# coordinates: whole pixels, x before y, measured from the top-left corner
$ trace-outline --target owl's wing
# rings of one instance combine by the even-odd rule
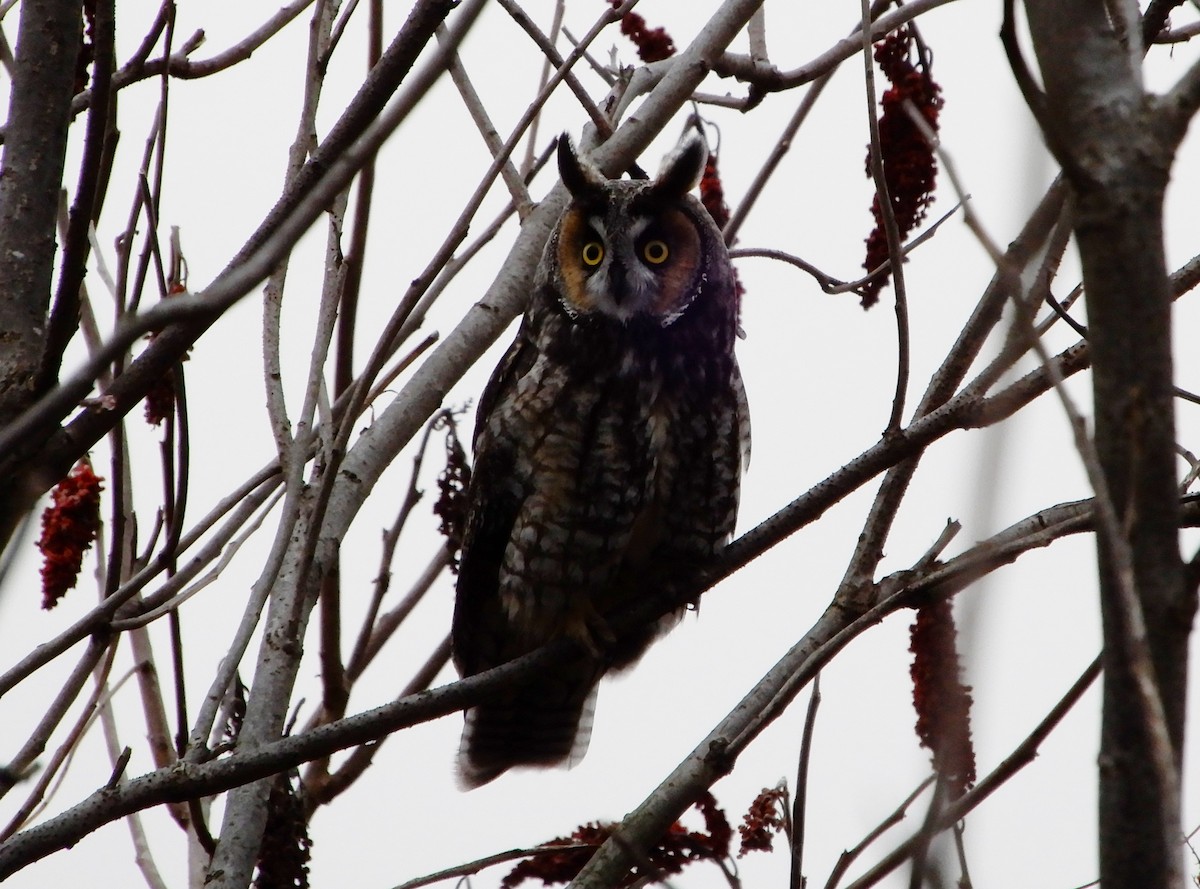
[[[464,537],[452,626],[452,643],[454,660],[461,674],[467,677],[501,663],[506,623],[500,613],[497,595],[499,573],[503,557],[520,504],[520,499],[491,481],[503,475],[503,455],[495,454],[476,460],[471,482],[472,492]]]
[[[501,649],[506,622],[500,612],[497,594],[500,566],[524,498],[506,480],[511,479],[514,455],[510,447],[501,442],[489,441],[485,433],[487,420],[498,402],[508,394],[536,358],[536,348],[527,340],[524,320],[516,338],[494,371],[481,396],[474,435],[475,459],[469,491],[469,509],[465,527],[452,630],[454,657],[462,675],[472,675],[507,660]]]
[[[740,451],[741,455],[741,468],[743,472],[749,467],[751,454],[751,425],[749,408],[747,396],[739,368],[735,362],[733,367],[731,383],[734,392]]]
[[[527,320],[523,317],[516,337],[503,357],[494,370],[480,397],[476,418],[476,426],[474,431],[475,447],[479,446],[479,437],[483,427],[501,397],[510,391],[516,380],[526,373],[536,359],[537,351],[531,339]]]
[[[504,558],[529,490],[514,471],[514,443],[492,437],[486,423],[496,408],[510,399],[519,380],[528,372],[538,356],[524,321],[515,340],[492,375],[481,397],[475,436],[475,461],[452,629],[454,659],[462,676],[471,676],[507,661],[524,652],[515,644],[510,615],[505,613],[497,591]],[[532,678],[467,711],[458,760],[458,780],[464,788],[481,786],[513,766],[579,762],[588,745],[598,677],[603,670],[596,664],[579,660]]]
[[[513,459],[511,450],[496,442],[489,442],[484,434],[487,420],[498,402],[509,393],[522,374],[526,372],[536,356],[536,350],[527,335],[526,322],[523,318],[517,336],[494,370],[481,395],[473,437],[474,463],[468,495],[469,509],[466,519],[452,629],[454,659],[462,675],[469,676],[502,662],[496,659],[501,639],[487,639],[488,629],[498,634],[505,623],[491,612],[499,608],[496,598],[500,565],[522,502],[519,494],[502,481],[511,475]]]
[[[468,710],[458,758],[458,780],[464,789],[483,785],[515,765],[550,765],[561,762],[573,765],[581,759],[588,746],[598,678],[603,671],[597,662],[579,658],[542,672]],[[511,615],[505,613],[498,592],[501,566],[525,497],[511,482],[512,454],[501,444],[485,441],[486,446],[477,457],[473,494],[459,576],[452,631],[454,658],[461,675],[470,676],[496,666],[524,653],[511,630]]]

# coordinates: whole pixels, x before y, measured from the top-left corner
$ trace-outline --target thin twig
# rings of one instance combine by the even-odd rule
[[[330,774],[320,786],[309,786],[309,773],[306,773],[306,784],[311,790],[307,803],[307,811],[313,812],[319,804],[327,804],[347,789],[365,773],[386,739],[380,739],[359,745],[349,754],[336,771]],[[451,643],[448,635],[439,644],[401,692],[401,698],[427,690],[450,660],[451,656]]]
[[[474,87],[457,53],[452,53],[448,60],[448,72],[481,136],[493,158],[498,157],[503,150],[503,144],[480,97]],[[532,201],[521,176],[509,157],[500,168],[501,175],[520,218],[524,219],[532,210]],[[440,24],[436,32],[440,42],[446,40],[446,28]]]
[[[798,106],[743,196],[731,213],[722,232],[727,245],[735,243],[737,235],[757,200],[765,190],[768,182],[789,150],[800,127],[806,119],[836,70],[836,66],[815,80],[805,92]]]
[[[252,54],[314,2],[314,0],[296,0],[282,7],[257,29],[229,48],[207,59],[194,61],[189,56],[203,41],[203,31],[188,39],[175,53],[168,51],[165,56],[148,61],[142,53],[148,45],[153,46],[152,37],[158,37],[152,27],[145,41],[129,62],[113,75],[112,87],[115,92],[143,80],[164,75],[185,79],[196,79],[216,74],[250,58]],[[91,90],[85,90],[75,95],[71,108],[72,114],[77,114],[90,107],[93,99]],[[6,135],[6,128],[0,127],[0,143]]]
[[[1058,725],[1101,673],[1101,662],[1098,656],[1084,671],[1047,715],[1021,743],[981,781],[971,790],[945,807],[940,814],[936,826],[943,830],[958,822],[1019,771],[1035,759],[1040,745]],[[868,889],[892,872],[912,855],[917,845],[917,837],[913,837],[902,844],[846,889]]]
[[[169,598],[205,565],[219,556],[228,541],[261,504],[278,482],[278,467],[268,467],[220,502],[184,539],[181,546],[190,546],[226,513],[233,510],[234,514],[195,557],[160,590],[161,596],[148,597],[146,605],[158,598]],[[53,639],[40,645],[0,677],[0,696],[110,621],[118,608],[135,595],[151,580],[165,569],[169,560],[161,557],[133,577],[105,600]]]
[[[145,626],[166,615],[176,613],[183,604],[220,577],[245,542],[255,535],[282,496],[281,492],[266,489],[261,499],[247,501],[251,513],[266,500],[268,504],[228,545],[215,549],[214,554],[219,556],[217,563],[207,574],[189,585],[175,584],[170,589],[180,588],[179,592],[160,602],[168,588],[164,586],[143,603],[144,610],[135,616],[113,620],[109,625],[114,632],[121,632]],[[171,580],[175,581],[180,575],[172,575]],[[147,607],[152,601],[156,603],[153,607]]]
[[[105,640],[97,639],[90,648],[84,660],[88,673],[95,673],[98,682],[66,736],[53,753],[26,798],[0,834],[0,842],[5,841],[47,804],[65,775],[64,763],[69,763],[78,744],[94,717],[107,692],[102,681],[111,669],[116,649]],[[56,779],[55,788],[46,791]]]
[[[803,859],[805,836],[808,776],[811,757],[812,741],[817,713],[821,701],[820,686],[820,673],[814,676],[802,734],[791,819],[790,845],[791,849],[790,889],[802,889],[806,883],[803,871]]]
[[[990,236],[973,210],[969,195],[957,173],[957,168],[951,155],[944,148],[940,140],[927,121],[910,99],[905,99],[902,104],[903,109],[931,149],[935,152],[942,167],[947,175],[964,211],[964,221],[986,251],[993,264],[998,266],[1003,262],[1004,252]]]
[[[379,567],[374,583],[374,591],[361,625],[357,639],[347,663],[347,674],[352,680],[361,674],[369,662],[367,655],[369,643],[376,628],[376,621],[382,601],[390,587],[392,572],[392,562],[401,532],[407,523],[408,517],[422,495],[418,487],[418,480],[427,446],[437,418],[449,412],[441,412],[427,426],[426,432],[412,459],[413,464],[409,484],[392,525],[384,532]]]
[[[965,841],[965,825],[960,821],[951,826],[959,869],[960,877],[957,883],[958,889],[974,889],[970,876]]]
[[[545,36],[521,7],[511,0],[498,0],[499,4],[530,37],[544,54],[549,65],[556,69],[556,77],[564,81],[601,135],[605,137],[612,134],[612,123],[593,101],[588,93],[570,70],[595,37],[586,36],[565,61],[555,48],[551,40]],[[612,21],[634,7],[638,0],[626,0],[621,9],[613,12]],[[536,133],[537,113],[530,122],[530,146],[532,150]],[[544,83],[543,90],[550,86],[548,79]]]
[[[331,30],[330,35],[326,41],[326,45],[318,60],[318,66],[324,71],[327,67],[332,55],[339,43],[349,21],[358,6],[358,0],[349,0]]]
[[[940,831],[937,829],[938,817],[946,802],[947,783],[940,774],[934,784],[925,816],[917,833],[913,838],[912,861],[908,885],[909,889],[922,889],[930,872],[929,859],[933,842]],[[937,880],[929,880],[936,885]]]
[[[872,844],[886,832],[903,821],[907,816],[907,810],[926,788],[936,781],[936,775],[929,775],[881,822],[877,825],[853,847],[840,855],[825,884],[825,889],[834,889],[854,861]]]
[[[305,730],[342,718],[349,699],[350,688],[382,645],[423,597],[440,571],[441,565],[433,572],[428,571],[396,610],[398,617],[387,615],[384,622],[389,629],[375,645],[370,647],[378,630],[377,619],[379,606],[390,579],[390,558],[399,535],[413,509],[422,495],[417,483],[427,446],[439,414],[427,425],[426,432],[414,456],[409,488],[389,536],[391,547],[385,539],[386,561],[382,564],[374,595],[350,658],[344,668],[340,660],[335,664],[323,664],[323,668],[336,674],[336,687],[323,677],[324,692],[321,705],[308,720]],[[306,786],[313,788],[328,782],[328,757],[312,762],[305,777]],[[321,633],[330,632],[324,619]],[[340,637],[340,620],[336,626]],[[319,795],[317,791],[311,790],[314,796]]]
[[[781,71],[773,66],[758,64],[752,56],[726,52],[714,59],[711,69],[720,76],[731,76],[750,83],[762,91],[778,91],[787,90],[811,82],[828,73],[863,49],[864,40],[860,37],[861,19],[850,34],[807,64],[789,71]],[[952,0],[913,0],[873,20],[867,39],[868,45],[917,17]]]
[[[534,162],[540,118],[540,114],[531,124],[526,145],[526,154],[519,168],[523,176],[527,175],[532,168]],[[565,0],[556,0],[549,33],[548,40],[551,46],[555,44],[560,33],[565,34],[570,41],[570,36],[562,25],[565,11]],[[539,92],[544,88],[549,78],[553,63],[547,54],[543,53],[543,63],[537,88]],[[589,63],[595,66],[590,56],[585,51],[585,57]],[[611,87],[611,79],[607,81]]]
[[[610,88],[616,83],[617,78],[607,65],[600,62],[589,53],[585,51],[583,57],[596,75]],[[578,47],[579,41],[565,25],[560,28],[563,35],[573,47]],[[548,74],[550,67],[547,59],[544,69]],[[523,164],[523,170],[527,168]]]
[[[16,783],[20,776],[24,775],[43,752],[53,733],[82,690],[83,685],[108,647],[107,639],[96,636],[50,703],[46,711],[22,747],[5,766],[0,776],[0,797],[6,794]],[[0,839],[9,834],[12,830],[0,835]]]
[[[59,373],[64,352],[77,327],[81,292],[90,246],[88,235],[93,220],[98,218],[106,183],[101,180],[112,171],[104,166],[105,156],[110,152],[109,137],[115,106],[110,100],[111,79],[115,62],[115,6],[113,0],[105,0],[94,6],[92,45],[95,53],[93,64],[93,88],[97,97],[97,105],[88,113],[83,156],[66,235],[63,241],[60,276],[46,330],[46,339],[39,370],[38,388],[44,390],[50,386]]]
[[[846,282],[828,275],[812,264],[799,257],[784,251],[766,248],[734,248],[729,250],[730,259],[755,257],[774,259],[795,266],[813,277],[824,292],[828,294],[857,293],[868,283],[890,271],[892,264],[890,258],[874,269],[867,275],[856,280]],[[963,205],[960,203],[947,212],[918,236],[909,241],[902,249],[902,254],[906,256],[922,244],[931,239],[944,222],[950,218]]]
[[[558,843],[522,849],[515,849],[487,856],[399,884],[393,889],[415,889],[448,879],[468,877],[487,867],[520,859],[535,857],[539,855],[556,854],[571,851],[579,851],[597,848],[591,844],[559,844]]]
[[[372,159],[363,166],[359,175],[351,228],[350,242],[344,260],[345,272],[337,319],[336,356],[334,360],[333,387],[334,399],[340,399],[352,383],[354,375],[355,337],[363,271],[365,266],[375,183],[376,160]],[[367,41],[366,67],[369,72],[382,58],[383,22],[382,0],[370,0]]]
[[[362,655],[356,663],[355,677],[363,672],[415,607],[429,591],[440,574],[450,564],[450,556],[446,547],[438,547],[430,561],[412,585],[405,597],[392,609],[381,616],[375,623]]]
[[[106,785],[107,789],[115,788],[124,777],[132,752],[129,746],[122,747],[118,738],[115,715],[111,706],[111,694],[106,694],[99,711],[105,742],[112,767],[110,777]],[[160,875],[138,813],[132,813],[125,819],[133,841],[135,862],[150,889],[167,889],[166,884]],[[97,690],[105,690],[106,674],[97,675]],[[184,821],[182,825],[187,830],[187,825]]]
[[[319,442],[311,475],[314,479],[322,478],[336,458],[331,452],[336,423],[328,410],[325,375],[347,270],[341,252],[345,211],[349,196],[348,189],[340,194],[330,211],[328,219],[325,273],[323,277],[321,301],[314,328],[314,337],[305,392],[298,429],[316,428]],[[320,611],[320,652],[322,695],[331,708],[344,710],[349,691],[345,679],[341,647],[341,573],[336,559],[322,578],[318,603]],[[305,444],[293,442],[289,462],[301,463],[307,455]]]
[[[268,421],[285,474],[287,489],[296,489],[301,483],[302,459],[298,464],[293,451],[293,428],[288,415],[280,353],[282,305],[289,264],[286,256],[272,271],[264,286],[262,352]],[[316,117],[324,83],[324,69],[318,61],[328,45],[328,35],[333,26],[334,4],[318,3],[308,42],[301,106],[293,139],[289,147],[284,173],[284,190],[293,188],[316,144]],[[339,205],[329,220],[329,226],[339,228],[345,204],[345,191],[340,191],[335,201]],[[327,258],[323,298],[328,299],[329,282]]]
[[[887,180],[876,108],[877,103],[874,76],[874,62],[871,50],[871,15],[870,0],[860,0],[861,16],[860,28],[864,66],[864,73],[870,143],[869,166],[876,190],[876,202],[885,233],[892,276],[897,339],[897,363],[896,382],[891,411],[887,424],[885,434],[898,430],[902,422],[910,372],[910,339],[905,278],[903,270],[901,237]]]

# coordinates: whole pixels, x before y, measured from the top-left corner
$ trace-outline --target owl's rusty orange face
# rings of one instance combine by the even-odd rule
[[[639,314],[655,317],[668,325],[694,297],[701,256],[700,241],[695,227],[679,209],[671,208],[652,215],[630,217],[622,211],[620,222],[614,222],[612,213],[596,212],[593,208],[576,205],[562,219],[557,247],[559,265],[564,279],[563,303],[572,314],[600,313],[624,322]]]

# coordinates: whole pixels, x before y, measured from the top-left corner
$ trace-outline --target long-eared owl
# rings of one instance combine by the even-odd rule
[[[459,780],[465,788],[483,785],[511,767],[578,762],[588,745],[597,684],[604,672],[632,665],[655,637],[678,621],[679,614],[615,640],[605,618],[645,596],[685,581],[728,540],[734,528],[741,472],[748,455],[749,417],[733,347],[739,324],[735,278],[720,232],[700,202],[688,193],[700,180],[708,152],[695,134],[685,137],[653,180],[609,180],[561,137],[558,150],[559,173],[572,198],[545,248],[519,333],[482,394],[474,437],[475,467],[471,482],[453,626],[454,660],[462,676],[475,675],[565,635],[581,642],[579,657],[468,710],[459,755]]]

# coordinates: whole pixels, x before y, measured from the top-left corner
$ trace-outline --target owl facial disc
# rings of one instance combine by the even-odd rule
[[[574,200],[563,215],[551,249],[562,285],[556,289],[561,304],[572,318],[594,316],[626,324],[640,317],[665,327],[673,323],[693,303],[706,283],[704,253],[699,232],[701,222],[694,211],[700,207],[686,193],[696,185],[708,153],[700,139],[687,137],[667,159],[655,180],[607,180],[595,166],[577,155],[566,136],[559,142],[559,165],[562,178]]]

